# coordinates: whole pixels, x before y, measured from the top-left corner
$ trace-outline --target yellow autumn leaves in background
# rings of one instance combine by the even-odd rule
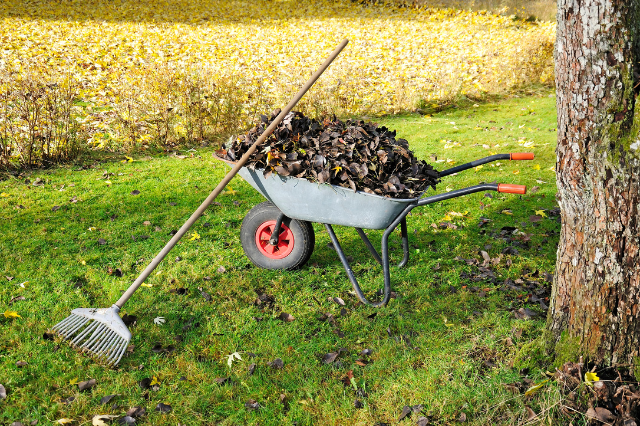
[[[550,83],[553,70],[552,58],[555,24],[515,20],[510,17],[463,11],[362,6],[348,0],[301,2],[256,0],[251,2],[206,0],[195,2],[186,0],[114,1],[29,2],[7,0],[0,14],[0,90],[28,73],[42,74],[54,82],[70,76],[79,82],[78,95],[82,99],[75,111],[77,121],[90,130],[92,145],[102,147],[106,140],[128,139],[142,145],[160,137],[175,140],[197,136],[197,122],[184,119],[192,99],[184,100],[174,92],[189,92],[192,85],[201,85],[191,94],[205,105],[193,114],[215,114],[224,119],[220,104],[234,103],[233,115],[239,120],[228,126],[237,128],[252,121],[256,114],[283,105],[341,40],[348,37],[350,44],[299,106],[310,113],[385,114],[446,101],[459,94],[476,95],[504,92],[527,83]],[[167,129],[153,127],[160,121]]]

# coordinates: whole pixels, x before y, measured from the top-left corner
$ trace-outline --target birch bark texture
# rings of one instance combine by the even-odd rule
[[[640,0],[558,0],[555,62],[558,121],[558,136],[556,174],[562,224],[550,310],[547,322],[549,348],[559,355],[561,348],[570,349],[573,355],[586,355],[588,359],[600,364],[637,364],[636,375],[639,369],[640,331],[640,228],[639,224],[640,184],[640,112],[636,102],[640,79],[638,62],[640,58]]]

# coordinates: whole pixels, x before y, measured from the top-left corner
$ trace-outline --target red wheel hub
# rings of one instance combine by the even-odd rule
[[[257,228],[255,241],[258,249],[263,255],[271,259],[280,259],[284,258],[290,254],[294,247],[294,237],[292,231],[285,224],[281,224],[279,237],[277,246],[271,245],[269,241],[275,228],[276,222],[274,219],[263,223]]]

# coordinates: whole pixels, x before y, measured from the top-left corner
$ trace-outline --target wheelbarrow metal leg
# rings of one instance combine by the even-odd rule
[[[402,243],[403,253],[403,257],[402,261],[397,266],[401,268],[408,264],[409,256],[408,233],[407,232],[406,217],[400,222],[401,226]],[[376,249],[375,249],[364,231],[360,228],[355,228],[357,232],[376,261],[381,265],[383,264],[382,260]]]
[[[407,230],[406,217],[403,217],[400,223],[401,227],[402,243],[403,253],[403,257],[402,261],[398,265],[399,268],[405,267],[408,262],[409,258],[409,251],[408,234]]]
[[[382,247],[382,262],[384,277],[383,299],[379,302],[371,302],[367,300],[362,291],[336,236],[331,225],[329,224],[324,224],[346,272],[349,279],[358,298],[363,304],[375,307],[386,306],[390,299],[391,290],[390,289],[390,276],[388,250],[388,242],[389,228],[383,236]]]
[[[376,249],[373,246],[367,236],[361,228],[355,228],[357,232],[363,241],[374,258],[381,266],[382,264],[382,260]]]

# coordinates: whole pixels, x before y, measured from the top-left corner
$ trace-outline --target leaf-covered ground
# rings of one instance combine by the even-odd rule
[[[408,140],[418,156],[442,168],[497,152],[535,151],[537,158],[529,162],[499,162],[444,179],[437,192],[487,181],[527,184],[531,191],[525,196],[480,193],[416,210],[408,217],[411,257],[407,268],[392,268],[392,286],[397,295],[386,308],[374,309],[358,305],[324,228],[315,224],[316,246],[308,265],[293,272],[258,270],[243,256],[238,229],[245,214],[263,199],[237,177],[160,266],[122,311],[134,318],[132,348],[116,369],[106,369],[57,338],[46,340],[43,333],[77,307],[107,307],[114,302],[228,170],[205,149],[155,157],[113,158],[20,175],[0,183],[0,423],[46,424],[68,418],[79,424],[89,424],[95,415],[129,416],[139,424],[167,425],[392,424],[426,424],[452,424],[462,419],[471,424],[550,423],[556,418],[552,389],[544,383],[537,389],[537,398],[511,393],[508,384],[525,380],[541,383],[540,356],[530,344],[542,331],[549,288],[545,273],[553,271],[559,226],[554,215],[555,98],[546,94],[444,111],[429,117],[413,114],[379,120]],[[338,228],[338,234],[366,290],[379,288],[382,275],[353,230]],[[370,231],[373,241],[379,244],[380,232]]]
[[[342,114],[362,113],[366,111],[381,113],[412,109],[421,101],[426,105],[448,99],[458,94],[478,95],[503,92],[523,84],[552,82],[552,57],[555,23],[527,22],[512,17],[447,9],[421,9],[363,5],[347,0],[300,2],[287,0],[219,1],[156,0],[143,2],[129,0],[69,2],[50,1],[36,2],[7,0],[0,11],[0,69],[19,74],[34,70],[51,75],[53,80],[69,73],[83,81],[83,100],[98,108],[119,106],[128,87],[136,97],[158,89],[149,79],[149,74],[160,71],[201,73],[209,79],[232,75],[242,81],[247,117],[256,106],[268,105],[268,110],[283,103],[318,66],[343,38],[349,38],[350,45],[322,78],[313,95],[304,101],[316,107],[328,102]],[[87,123],[99,128],[106,118],[92,115],[93,109],[85,112],[91,117]],[[149,99],[159,94],[148,93]]]

